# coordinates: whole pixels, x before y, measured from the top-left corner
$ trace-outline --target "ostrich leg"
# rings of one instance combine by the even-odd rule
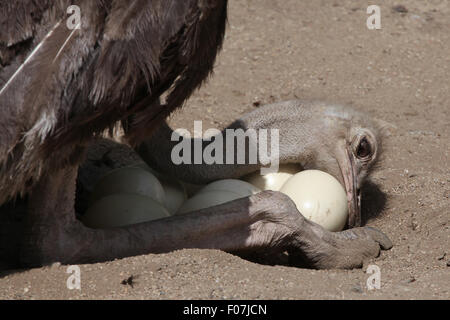
[[[205,209],[185,215],[119,228],[96,230],[87,228],[75,218],[74,208],[75,186],[77,167],[52,172],[38,183],[31,195],[25,235],[21,253],[22,263],[27,266],[38,266],[55,262],[71,264],[103,261],[149,253],[162,253],[185,248],[201,248],[220,249],[228,252],[263,249],[296,252],[313,268],[353,268],[361,266],[365,258],[378,256],[380,248],[385,249],[392,247],[389,239],[379,231],[369,228],[357,228],[338,233],[328,232],[318,225],[306,220],[297,210],[294,204],[288,197],[277,192],[265,192],[214,207]]]

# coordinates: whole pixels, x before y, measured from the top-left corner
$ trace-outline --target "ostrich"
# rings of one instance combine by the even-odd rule
[[[80,22],[71,29],[67,23],[67,8],[74,4],[67,0],[16,1],[0,0],[0,204],[20,195],[28,194],[28,209],[20,255],[23,266],[38,266],[58,261],[67,264],[101,261],[142,254],[166,252],[183,248],[212,248],[230,251],[267,249],[293,252],[315,268],[351,268],[360,266],[365,258],[377,256],[381,249],[391,248],[390,240],[378,230],[360,226],[359,188],[377,157],[380,138],[377,129],[366,117],[330,106],[301,111],[303,105],[292,103],[265,108],[237,124],[242,126],[285,125],[283,136],[288,144],[280,151],[281,162],[298,162],[330,172],[341,180],[348,193],[350,213],[349,226],[353,228],[339,233],[332,233],[305,219],[287,196],[270,191],[186,215],[119,228],[97,230],[89,229],[76,219],[74,209],[77,170],[87,145],[94,138],[121,123],[126,131],[126,137],[149,162],[186,180],[210,180],[221,177],[231,177],[257,168],[212,167],[208,169],[174,168],[165,158],[170,145],[166,140],[169,129],[163,122],[174,110],[180,107],[211,73],[216,56],[222,45],[227,17],[227,0],[83,0],[75,1],[80,13]],[[301,146],[309,129],[317,136],[312,142]],[[313,113],[320,117],[326,115],[323,122],[313,122]],[[330,130],[319,130],[328,125]]]

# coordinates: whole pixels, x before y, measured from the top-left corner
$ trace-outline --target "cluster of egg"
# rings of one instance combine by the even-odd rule
[[[106,228],[117,227],[165,218],[173,215],[184,214],[250,196],[265,190],[279,191],[289,196],[294,202],[301,213],[307,218],[321,225],[331,231],[338,231],[343,229],[347,220],[348,213],[346,195],[344,190],[338,181],[330,175],[324,172],[316,170],[310,170],[302,171],[297,165],[289,165],[281,166],[279,172],[263,175],[258,172],[245,177],[240,180],[230,179],[217,181],[205,186],[188,199],[186,189],[179,181],[167,178],[155,172],[146,165],[138,165],[115,170],[103,177],[96,186],[91,196],[90,206],[83,218],[83,223],[92,228]]]
[[[90,206],[83,216],[82,220],[85,225],[92,228],[105,228],[118,227],[140,223],[169,217],[175,213],[187,199],[186,191],[180,182],[160,176],[144,164],[117,169],[107,174],[96,184],[90,198]]]

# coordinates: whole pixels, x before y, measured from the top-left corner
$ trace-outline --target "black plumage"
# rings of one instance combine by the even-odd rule
[[[123,123],[130,142],[136,144],[144,139],[174,110],[182,105],[195,89],[199,87],[212,71],[216,56],[222,45],[226,24],[227,0],[134,0],[130,1],[114,0],[81,0],[77,1],[57,0],[0,0],[0,204],[17,194],[27,192],[40,177],[56,167],[79,161],[83,145],[93,137],[119,124]],[[80,29],[69,29],[66,23],[70,16],[66,9],[73,4],[79,6],[81,15]],[[166,103],[160,103],[160,96],[167,94]]]

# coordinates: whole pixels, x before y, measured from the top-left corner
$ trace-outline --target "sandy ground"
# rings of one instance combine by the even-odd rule
[[[81,290],[67,290],[66,283],[68,276],[66,266],[55,265],[38,269],[4,272],[0,274],[0,298],[7,299],[276,299],[450,299],[450,293],[450,159],[450,31],[450,1],[429,1],[409,0],[401,3],[389,0],[379,1],[382,12],[382,30],[366,29],[366,9],[373,1],[230,0],[229,25],[224,48],[218,61],[214,76],[172,120],[174,125],[190,128],[194,120],[203,120],[205,125],[220,128],[260,104],[296,98],[335,101],[349,104],[373,116],[387,121],[395,126],[387,142],[383,165],[372,177],[372,184],[366,190],[363,210],[368,225],[379,228],[390,236],[395,245],[393,249],[366,263],[363,269],[347,271],[321,271],[257,264],[220,251],[186,250],[160,255],[141,256],[105,263],[81,266]],[[365,285],[369,275],[364,272],[369,264],[375,264],[381,269],[381,289],[369,291]],[[120,283],[131,276],[135,277],[133,287]],[[408,11],[402,13],[391,8],[402,3]]]

